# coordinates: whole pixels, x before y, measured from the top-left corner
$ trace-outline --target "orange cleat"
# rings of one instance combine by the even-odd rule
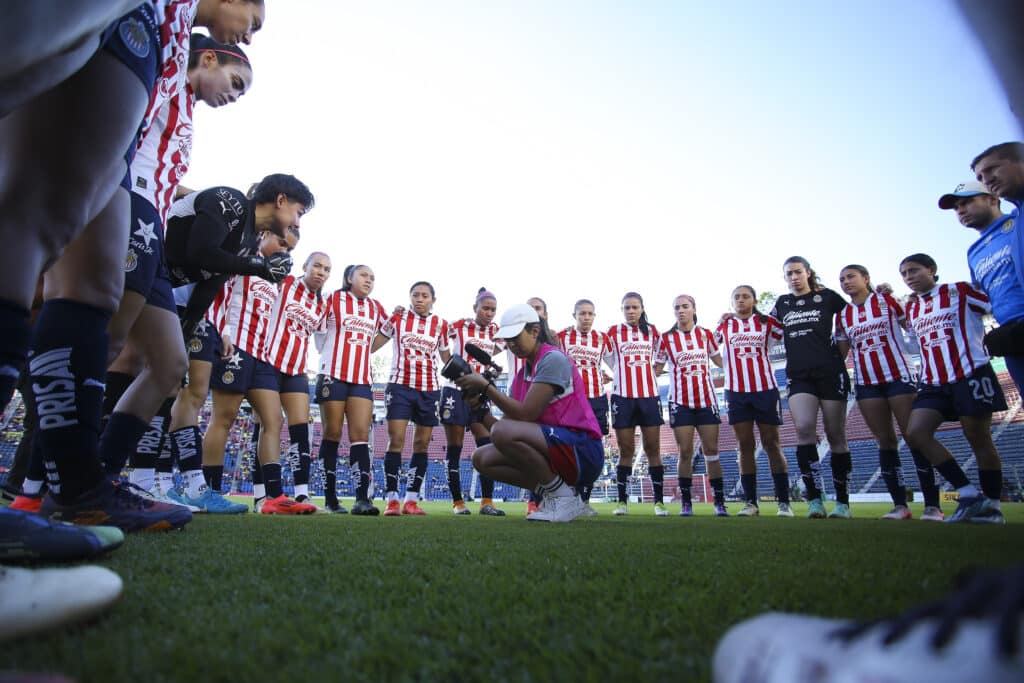
[[[9,508],[37,514],[39,514],[42,503],[42,497],[35,497],[22,495],[18,495],[11,504]]]
[[[427,513],[423,509],[419,507],[416,501],[406,501],[402,507],[401,513],[404,515],[426,515]]]
[[[261,509],[261,514],[307,515],[315,513],[317,509],[314,505],[298,502],[283,495],[272,499],[268,498],[264,502]]]
[[[526,513],[526,517],[532,514],[541,511],[538,505],[532,501],[529,501],[527,506]]]
[[[384,516],[399,516],[401,512],[399,500],[395,499],[388,501],[386,508],[384,512]]]

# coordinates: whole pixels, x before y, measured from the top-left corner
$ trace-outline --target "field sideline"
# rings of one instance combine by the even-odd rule
[[[303,681],[528,681],[709,680],[713,645],[731,624],[769,609],[831,616],[877,617],[942,594],[961,568],[1024,563],[1024,504],[1004,504],[1007,526],[961,525],[876,520],[888,504],[854,504],[855,520],[804,520],[806,505],[794,504],[797,519],[776,519],[774,503],[762,504],[763,518],[713,518],[710,505],[698,505],[695,518],[654,518],[651,505],[631,504],[629,517],[613,518],[610,504],[598,505],[601,516],[561,526],[524,521],[524,504],[505,504],[509,518],[453,517],[448,503],[427,503],[427,518],[361,518],[327,515],[299,518],[246,515],[231,518],[197,516],[183,533],[134,535],[104,563],[125,578],[125,596],[110,614],[92,624],[6,645],[4,669],[59,672],[87,681]]]

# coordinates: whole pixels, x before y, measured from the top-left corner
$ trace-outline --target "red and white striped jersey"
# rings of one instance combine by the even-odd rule
[[[394,332],[383,332],[392,338],[394,345],[390,382],[403,385],[418,391],[439,391],[437,371],[440,351],[449,349],[449,323],[433,313],[423,317],[410,310],[400,315],[393,315],[390,320],[394,327]]]
[[[190,40],[196,9],[200,0],[153,0],[157,21],[162,22],[159,28],[160,52],[157,76],[140,130],[143,137],[147,134],[158,112],[166,102],[183,89],[187,81],[187,71],[190,49]]]
[[[480,373],[484,372],[484,367],[465,352],[465,343],[472,343],[493,358],[498,353],[506,347],[503,339],[496,339],[495,335],[498,329],[498,324],[493,322],[486,326],[479,326],[474,319],[461,319],[449,324],[449,337],[452,354],[463,356],[475,372]],[[442,378],[442,384],[446,386],[455,386],[449,380]]]
[[[192,116],[196,97],[190,86],[187,84],[158,110],[150,126],[140,138],[135,156],[131,165],[131,179],[132,191],[144,198],[157,209],[162,224],[166,222],[166,215],[174,199],[175,190],[188,170],[190,163],[193,133]]]
[[[371,350],[373,342],[387,318],[387,313],[380,302],[370,297],[359,299],[349,291],[336,290],[328,297],[326,314],[321,325],[321,331],[324,335],[324,343],[321,349],[319,372],[340,381],[364,385],[372,384]]]
[[[509,387],[514,378],[525,365],[525,360],[514,355],[511,350],[506,349],[506,354],[507,364],[506,370],[508,374],[508,381]]]
[[[981,317],[992,310],[986,295],[965,282],[939,284],[929,292],[921,295],[907,305],[907,318],[916,335],[921,351],[922,367],[921,380],[928,385],[943,385],[962,380],[990,361],[983,344],[984,329]]]
[[[586,333],[581,332],[576,326],[570,326],[558,333],[557,337],[564,353],[575,363],[581,374],[585,390],[588,398],[598,398],[605,394],[603,381],[602,360],[607,356],[612,353],[611,344],[606,333],[592,329]]]
[[[614,393],[625,398],[641,398],[660,397],[653,368],[654,360],[660,345],[660,334],[653,325],[649,325],[647,333],[643,333],[639,327],[631,327],[625,323],[621,323],[609,329],[607,333],[611,350],[610,364],[614,370]]]
[[[217,294],[206,313],[203,319],[212,323],[219,335],[223,336],[225,330],[227,314],[227,306],[235,280],[237,276],[231,276],[224,284],[221,289]]]
[[[269,362],[266,341],[268,337],[278,290],[275,284],[256,276],[237,276],[232,287],[227,309],[225,331],[231,335],[234,346],[259,360]]]
[[[321,324],[327,309],[327,300],[321,295],[309,289],[301,278],[289,275],[282,281],[274,307],[265,352],[269,363],[285,375],[305,374],[309,339]]]
[[[904,351],[902,326],[906,324],[906,315],[901,305],[891,295],[871,293],[861,305],[849,304],[840,312],[839,319],[843,334],[849,342],[852,350],[856,385],[875,385],[897,381],[911,382],[916,380],[916,370]]]
[[[778,388],[769,358],[769,348],[771,344],[782,342],[784,337],[784,328],[778,320],[767,315],[762,322],[756,314],[744,320],[734,317],[721,323],[716,329],[715,340],[721,349],[726,377],[726,390],[737,392],[759,392]]]
[[[695,325],[690,331],[673,330],[662,335],[659,353],[656,359],[657,363],[667,363],[671,369],[670,400],[677,404],[696,409],[718,406],[711,375],[711,358],[721,354],[711,330]]]

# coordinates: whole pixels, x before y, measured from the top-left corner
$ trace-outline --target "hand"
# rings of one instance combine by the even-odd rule
[[[475,372],[456,379],[455,384],[464,392],[483,394],[488,386],[489,382],[483,375]]]
[[[273,254],[265,259],[265,264],[266,272],[263,278],[275,283],[279,283],[288,276],[291,270],[293,263],[291,256],[287,251],[281,251]]]
[[[875,288],[875,292],[880,295],[892,295],[893,291],[891,284],[887,283],[879,283]]]
[[[736,316],[732,313],[727,312],[722,314],[718,321],[716,325],[720,325],[727,321],[732,319]]]
[[[219,357],[223,360],[229,360],[234,355],[235,347],[230,337],[222,337],[222,351]]]
[[[603,384],[607,384],[608,383],[613,382],[614,378],[606,372],[602,372],[602,376]]]

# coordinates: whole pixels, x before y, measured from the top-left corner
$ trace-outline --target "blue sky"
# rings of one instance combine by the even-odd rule
[[[345,263],[368,263],[377,271],[377,297],[388,307],[404,302],[414,280],[431,280],[438,290],[437,312],[451,319],[468,316],[477,287],[485,285],[497,293],[500,308],[538,294],[548,301],[555,327],[571,324],[571,305],[580,296],[595,299],[602,328],[620,322],[619,303],[626,290],[640,291],[655,325],[669,327],[673,296],[684,291],[696,296],[703,323],[718,318],[736,284],[783,292],[782,261],[792,254],[804,255],[835,290],[840,267],[854,261],[869,267],[876,281],[898,282],[897,262],[910,252],[927,251],[937,259],[943,280],[967,278],[965,253],[973,235],[935,205],[939,196],[970,177],[969,160],[987,145],[1019,137],[1019,132],[979,47],[952,4],[938,0],[804,2],[333,2],[268,0],[266,25],[248,50],[255,70],[253,89],[239,103],[216,111],[198,106],[193,166],[184,183],[196,189],[222,183],[244,188],[267,172],[290,171],[309,183],[319,201],[305,221],[298,259],[315,249],[332,255],[338,276]]]

